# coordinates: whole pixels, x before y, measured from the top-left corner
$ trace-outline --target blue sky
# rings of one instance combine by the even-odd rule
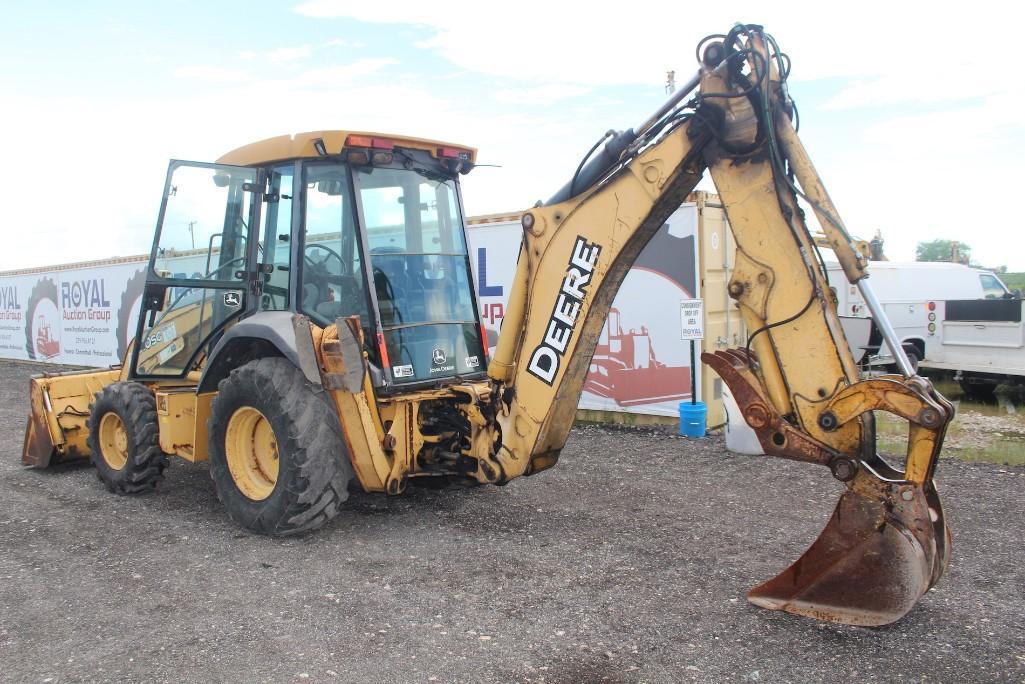
[[[997,31],[1025,19],[1025,11],[1007,3],[942,3],[778,4],[731,2],[718,7],[659,2],[581,15],[577,5],[527,0],[513,4],[311,0],[307,2],[181,2],[5,3],[0,35],[0,119],[5,126],[0,182],[8,191],[5,232],[13,246],[0,255],[0,268],[15,268],[146,252],[149,245],[168,158],[211,160],[240,144],[282,133],[331,128],[365,129],[447,139],[479,147],[482,166],[465,179],[464,195],[468,214],[514,212],[548,196],[566,181],[582,155],[605,130],[636,125],[664,99],[665,70],[674,68],[681,82],[693,71],[693,46],[704,34],[725,31],[734,20],[762,22],[794,60],[791,90],[802,112],[802,137],[852,232],[866,238],[881,229],[892,259],[912,259],[915,242],[939,237],[966,241],[982,263],[1025,271],[1025,227],[1016,206],[1020,159],[1025,151],[1025,95],[1016,71],[1015,38]]]

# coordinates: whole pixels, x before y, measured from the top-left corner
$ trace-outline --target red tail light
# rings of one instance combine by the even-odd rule
[[[346,147],[361,147],[388,150],[394,149],[394,142],[388,139],[362,135],[349,135],[346,139]]]
[[[437,156],[444,158],[452,158],[464,160],[469,160],[470,154],[468,151],[456,148],[444,147],[439,147],[437,150]]]

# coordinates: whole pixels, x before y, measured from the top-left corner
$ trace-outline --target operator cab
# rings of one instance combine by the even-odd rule
[[[341,318],[358,316],[375,388],[384,392],[484,377],[486,357],[465,233],[458,176],[473,168],[475,150],[430,141],[334,131],[273,138],[232,151],[214,164],[171,161],[148,275],[144,309],[131,362],[134,378],[182,377],[199,367],[223,333],[237,321],[269,311],[301,312],[322,328]]]

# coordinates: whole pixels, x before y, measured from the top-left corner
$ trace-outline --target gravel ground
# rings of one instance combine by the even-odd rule
[[[557,468],[499,489],[416,491],[399,498],[360,494],[330,527],[299,539],[275,540],[245,534],[222,514],[205,467],[175,460],[157,494],[133,499],[107,494],[88,466],[36,472],[19,466],[31,365],[0,361],[0,422],[6,435],[0,468],[0,680],[21,682],[116,681],[583,682],[778,681],[1025,681],[1025,572],[1022,568],[1025,469],[948,461],[940,469],[948,517],[955,536],[953,563],[947,576],[901,622],[879,630],[834,626],[758,609],[746,603],[743,592],[796,558],[824,524],[841,490],[823,469],[765,458],[730,455],[719,437],[694,442],[653,431],[576,428]]]

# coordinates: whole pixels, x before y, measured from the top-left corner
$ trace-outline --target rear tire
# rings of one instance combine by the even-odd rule
[[[301,533],[321,527],[336,516],[342,503],[348,498],[348,489],[353,473],[337,413],[328,395],[321,387],[312,385],[294,364],[282,357],[268,357],[252,361],[234,370],[220,383],[218,394],[212,403],[209,430],[210,473],[218,496],[232,520],[251,532],[277,536]]]
[[[909,351],[906,354],[911,368],[915,374],[918,374],[919,368],[920,358],[917,351]]]
[[[96,395],[87,424],[89,432],[87,441],[98,477],[110,491],[119,494],[138,494],[153,491],[161,479],[169,461],[160,448],[155,398],[148,388],[136,382],[116,382],[104,388]]]
[[[907,357],[912,370],[916,374],[918,373],[920,360],[917,350],[911,350],[905,349],[905,353]],[[900,375],[901,371],[898,364],[894,363],[887,366],[886,368],[889,373],[896,375]]]
[[[967,378],[962,377],[958,382],[963,393],[968,399],[983,402],[993,402],[995,399],[995,393],[998,383],[994,382],[972,382]]]

